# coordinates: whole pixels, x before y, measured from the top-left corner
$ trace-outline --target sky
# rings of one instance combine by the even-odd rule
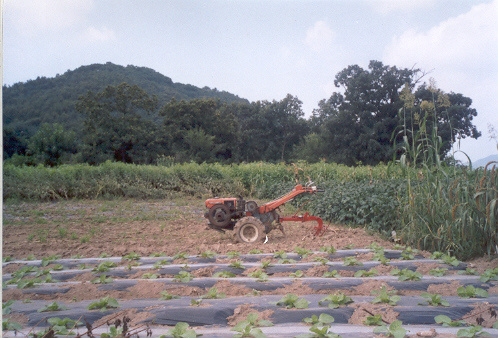
[[[335,74],[355,63],[366,70],[371,59],[381,61],[386,65],[404,68],[418,68],[428,73],[424,79],[427,83],[431,76],[442,91],[459,93],[471,98],[478,115],[473,121],[482,135],[478,140],[466,139],[460,141],[456,157],[465,161],[464,152],[474,161],[498,152],[498,0],[349,0],[198,0],[145,0],[3,0],[3,84],[10,85],[43,76],[52,77],[85,65],[110,62],[123,66],[130,65],[151,68],[176,82],[227,91],[252,101],[265,100],[282,100],[288,94],[299,97],[306,116],[310,116],[320,100],[329,98],[332,93],[341,90],[333,85]],[[495,133],[489,133],[489,126],[495,127]]]

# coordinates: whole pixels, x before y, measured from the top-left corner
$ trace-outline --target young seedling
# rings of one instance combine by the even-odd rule
[[[452,256],[448,255],[443,255],[441,258],[443,261],[445,263],[452,266],[458,266],[461,262],[456,258]]]
[[[248,275],[249,277],[256,278],[258,282],[266,282],[268,279],[268,275],[264,272],[261,270],[256,270]]]
[[[323,246],[325,247],[321,247],[320,250],[321,252],[325,252],[329,254],[333,254],[337,251],[336,250],[333,246]]]
[[[216,253],[209,250],[205,250],[207,251],[202,252],[200,255],[201,258],[208,259],[215,257]]]
[[[47,321],[54,332],[55,335],[73,335],[75,334],[73,330],[76,327],[81,326],[84,324],[78,321],[79,322],[77,322],[68,318],[61,319],[57,317],[53,317],[48,319],[47,320]]]
[[[407,332],[402,326],[402,322],[398,320],[394,320],[389,326],[389,327],[386,325],[382,325],[379,327],[374,328],[373,332],[376,333],[384,333],[384,334],[389,337],[400,338],[406,337],[405,336]]]
[[[177,253],[177,254],[173,256],[173,260],[182,259],[188,259],[189,256],[188,253]]]
[[[115,299],[108,296],[106,297],[91,303],[88,306],[88,310],[100,309],[101,313],[105,311],[109,308],[118,308],[119,304],[116,299]]]
[[[157,261],[153,266],[154,269],[159,269],[163,267],[163,265],[166,265],[171,264],[169,260],[165,259],[163,260]]]
[[[442,324],[442,326],[447,327],[455,327],[466,326],[467,324],[466,322],[462,320],[458,321],[452,321],[451,318],[445,315],[437,315],[439,316],[435,316],[434,319],[437,324]]]
[[[101,273],[109,271],[110,269],[117,266],[117,264],[111,261],[107,261],[100,263],[98,266],[93,269],[92,270],[92,271]]]
[[[449,270],[446,268],[436,268],[429,271],[429,274],[436,277],[443,277],[446,273]]]
[[[330,326],[324,326],[320,328],[318,325],[314,325],[308,330],[312,333],[300,334],[294,337],[297,338],[338,338],[342,337],[337,334],[330,331]]]
[[[242,261],[238,260],[236,261],[235,261],[229,264],[229,268],[230,267],[237,269],[245,269],[244,264],[243,266]]]
[[[14,300],[9,300],[9,301],[2,303],[2,315],[7,315],[11,313],[12,312],[11,305],[15,304],[14,303]]]
[[[63,265],[61,264],[56,264],[56,266],[55,264],[53,268],[52,266],[52,270],[55,271],[60,271],[64,269]]]
[[[240,256],[240,253],[236,251],[230,251],[228,252],[227,253],[227,257],[228,259],[232,259],[236,258]]]
[[[480,280],[481,282],[486,283],[490,280],[498,280],[498,268],[493,268],[495,269],[489,269],[485,270],[483,274],[481,275]]]
[[[257,249],[251,249],[253,250],[249,251],[249,254],[261,254],[262,252],[261,250]]]
[[[273,266],[273,264],[269,261],[264,260],[266,261],[261,261],[261,267],[262,269],[266,269]]]
[[[389,265],[387,264],[391,261],[385,257],[384,252],[375,252],[373,258],[371,258],[375,261],[379,261],[382,265]]]
[[[293,308],[301,309],[305,309],[309,307],[310,302],[303,298],[299,298],[298,296],[291,294],[287,294],[287,295],[283,297],[278,301],[274,304],[280,306],[284,306],[288,309]]]
[[[334,322],[334,318],[327,314],[323,313],[319,315],[321,316],[312,315],[311,317],[307,317],[303,319],[304,322],[308,324],[319,326],[323,326],[328,325]]]
[[[363,264],[354,257],[353,256],[349,256],[344,258],[343,261],[344,266],[362,266]]]
[[[145,273],[140,277],[143,279],[156,279],[158,278],[158,274],[152,273]]]
[[[457,337],[470,337],[485,336],[489,335],[487,332],[483,331],[483,327],[478,325],[472,325],[471,327],[459,329],[457,332]]]
[[[54,302],[50,304],[45,306],[42,308],[38,309],[37,313],[38,312],[50,312],[67,310],[67,307],[60,305],[56,302]]]
[[[3,318],[2,321],[2,331],[14,331],[14,332],[23,330],[22,329],[22,325],[16,322],[11,322],[10,319],[7,319]]]
[[[458,274],[467,275],[478,275],[478,273],[476,269],[467,267],[466,270],[464,270],[458,271]]]
[[[392,275],[397,276],[399,281],[417,281],[422,279],[422,274],[419,272],[410,270],[406,268],[402,270],[397,269],[393,269],[391,272]]]
[[[192,280],[193,278],[193,277],[189,272],[181,270],[178,274],[174,276],[174,281],[177,282],[182,283],[186,283]]]
[[[126,260],[131,261],[135,260],[139,260],[141,257],[140,255],[134,252],[130,252],[132,253],[129,253],[123,256],[123,259]]]
[[[326,278],[339,278],[341,277],[339,273],[336,271],[338,270],[334,270],[329,272],[324,272],[323,277]]]
[[[164,300],[168,300],[181,298],[177,295],[174,295],[170,294],[166,291],[163,291],[159,294],[161,294],[161,298],[159,299]]]
[[[381,314],[377,314],[372,316],[367,316],[365,320],[363,322],[364,325],[371,326],[381,326],[383,323],[382,319]]]
[[[99,276],[99,277],[92,280],[91,279],[91,283],[96,284],[103,284],[112,283],[113,281],[114,280],[110,277],[106,277],[108,276],[104,273]]]
[[[437,294],[432,294],[424,292],[420,296],[425,299],[426,299],[427,304],[427,305],[433,306],[440,306],[449,307],[450,305],[446,300],[442,299],[441,295]],[[417,304],[420,305],[426,305],[426,304],[422,303]]]
[[[294,252],[295,252],[300,256],[304,258],[308,256],[311,252],[311,250],[306,249],[298,247],[295,247]]]
[[[110,255],[104,252],[105,253],[103,253],[98,257],[101,258],[106,258],[110,257]]]
[[[215,272],[217,273],[213,274],[213,277],[218,278],[232,278],[237,276],[233,273],[228,271],[219,271],[221,272]]]
[[[329,261],[329,260],[323,257],[315,257],[314,260],[315,262],[319,262],[322,265],[326,265]]]
[[[354,277],[360,278],[363,277],[369,277],[376,276],[379,274],[377,270],[375,269],[371,269],[370,271],[362,270],[360,270],[354,273]]]
[[[199,297],[202,299],[221,299],[226,297],[226,294],[224,293],[218,293],[218,291],[216,287],[213,287],[209,289],[207,293]]]
[[[400,296],[396,295],[395,296],[396,290],[388,291],[387,290],[386,286],[383,285],[380,290],[372,290],[371,293],[373,295],[378,295],[370,302],[374,304],[379,303],[385,303],[394,306],[401,298]]]
[[[293,264],[297,262],[293,259],[289,259],[285,258],[286,259],[280,259],[278,260],[278,264]]]
[[[340,292],[333,294],[329,295],[318,302],[319,305],[322,306],[322,303],[329,302],[328,306],[330,309],[334,309],[339,307],[342,305],[346,305],[354,302],[353,301],[352,298],[343,294],[342,292]]]
[[[302,270],[298,270],[293,273],[291,273],[290,272],[289,277],[294,278],[300,278],[304,277],[304,274]]]
[[[190,306],[194,306],[198,307],[202,305],[202,303],[203,299],[199,298],[200,299],[191,299]]]
[[[462,298],[487,298],[489,293],[485,290],[480,288],[477,288],[471,285],[467,285],[469,286],[463,287],[463,286],[458,288],[457,291],[458,296]]]
[[[272,322],[265,320],[257,321],[258,315],[255,313],[250,313],[246,318],[246,320],[241,321],[230,330],[232,331],[239,332],[232,337],[236,338],[249,337],[262,338],[267,336],[256,326],[272,326],[273,324]]]
[[[175,326],[175,327],[171,329],[166,333],[166,337],[179,338],[194,338],[198,336],[198,334],[192,329],[190,329],[188,324],[184,322],[178,322]]]
[[[287,253],[284,251],[278,251],[274,253],[273,257],[275,258],[286,259],[287,257]]]

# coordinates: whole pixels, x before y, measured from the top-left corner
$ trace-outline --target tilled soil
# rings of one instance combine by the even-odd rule
[[[462,320],[471,325],[479,324],[492,335],[498,336],[498,330],[492,329],[498,310],[498,280],[481,281],[479,275],[462,274],[470,267],[478,274],[498,266],[498,259],[484,258],[451,266],[439,260],[428,259],[429,253],[416,253],[414,260],[403,260],[400,250],[393,250],[393,244],[363,230],[331,225],[322,237],[312,238],[311,232],[312,225],[296,223],[286,224],[286,237],[276,231],[269,234],[267,244],[249,245],[234,243],[230,233],[223,234],[207,229],[198,200],[180,205],[171,203],[122,201],[128,208],[101,206],[95,201],[4,206],[3,255],[13,257],[12,261],[3,263],[3,303],[10,301],[3,317],[22,325],[24,333],[48,327],[47,319],[53,317],[84,321],[97,333],[108,332],[111,325],[121,325],[129,319],[128,333],[140,333],[143,337],[150,329],[153,336],[158,336],[179,322],[186,322],[197,332],[209,337],[231,337],[235,332],[231,330],[251,313],[257,314],[257,320],[270,320],[277,328],[259,328],[269,336],[282,337],[310,331],[302,319],[325,313],[334,317],[330,332],[345,331],[344,336],[373,336],[373,328],[365,326],[365,318],[379,314],[385,325],[400,319],[411,335],[448,337],[455,336],[459,328],[447,329],[435,324],[434,317],[442,313],[455,321]],[[293,295],[310,303],[306,309],[287,308],[277,303],[287,295]],[[488,291],[486,298],[461,298],[457,292],[458,288],[469,286]],[[107,298],[116,299],[120,307],[101,310],[89,310],[90,303]],[[418,280],[401,281],[390,273],[395,269],[417,271],[422,277]],[[426,292],[438,294],[451,306],[431,306],[421,295]],[[350,302],[334,305],[323,299],[330,295],[345,295],[351,298]],[[377,302],[376,297],[383,293],[400,298],[393,304]],[[390,260],[384,265],[373,259],[375,249]],[[55,302],[64,308],[59,311],[38,312]],[[116,263],[107,271],[96,271],[103,261]],[[439,278],[430,274],[435,267],[448,269]],[[374,268],[379,273],[365,278],[360,270],[373,272]],[[88,328],[84,326],[74,329],[80,335],[87,334]],[[321,247],[336,247],[336,252],[322,252]],[[49,271],[52,281],[43,283],[48,274],[40,274],[45,270]],[[309,254],[297,253],[296,247],[309,250]],[[24,286],[20,281],[36,280],[32,285]],[[97,258],[105,252],[111,257]],[[18,272],[32,267],[23,275]],[[14,331],[3,333],[13,336]]]

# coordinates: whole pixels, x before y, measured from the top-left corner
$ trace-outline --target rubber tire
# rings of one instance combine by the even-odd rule
[[[244,217],[237,222],[234,228],[235,238],[237,242],[242,243],[246,243],[250,244],[255,243],[261,243],[266,238],[265,227],[262,222],[258,219],[254,217]]]
[[[258,206],[256,202],[254,201],[248,201],[246,204],[247,211],[248,211],[252,214],[253,214],[258,211]]]
[[[226,226],[230,223],[231,217],[230,211],[228,207],[229,206],[227,206],[223,204],[216,204],[209,209],[208,214],[208,218],[211,224],[216,227],[221,228],[225,227]],[[216,214],[221,212],[224,216],[223,218],[219,218],[219,213],[218,215]]]

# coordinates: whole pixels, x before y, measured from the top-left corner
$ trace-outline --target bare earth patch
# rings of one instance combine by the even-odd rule
[[[228,325],[230,326],[234,326],[240,322],[246,319],[248,314],[254,313],[258,314],[258,320],[270,320],[271,316],[274,311],[270,310],[265,310],[260,312],[252,308],[252,304],[244,304],[236,307],[232,316],[227,317]]]

